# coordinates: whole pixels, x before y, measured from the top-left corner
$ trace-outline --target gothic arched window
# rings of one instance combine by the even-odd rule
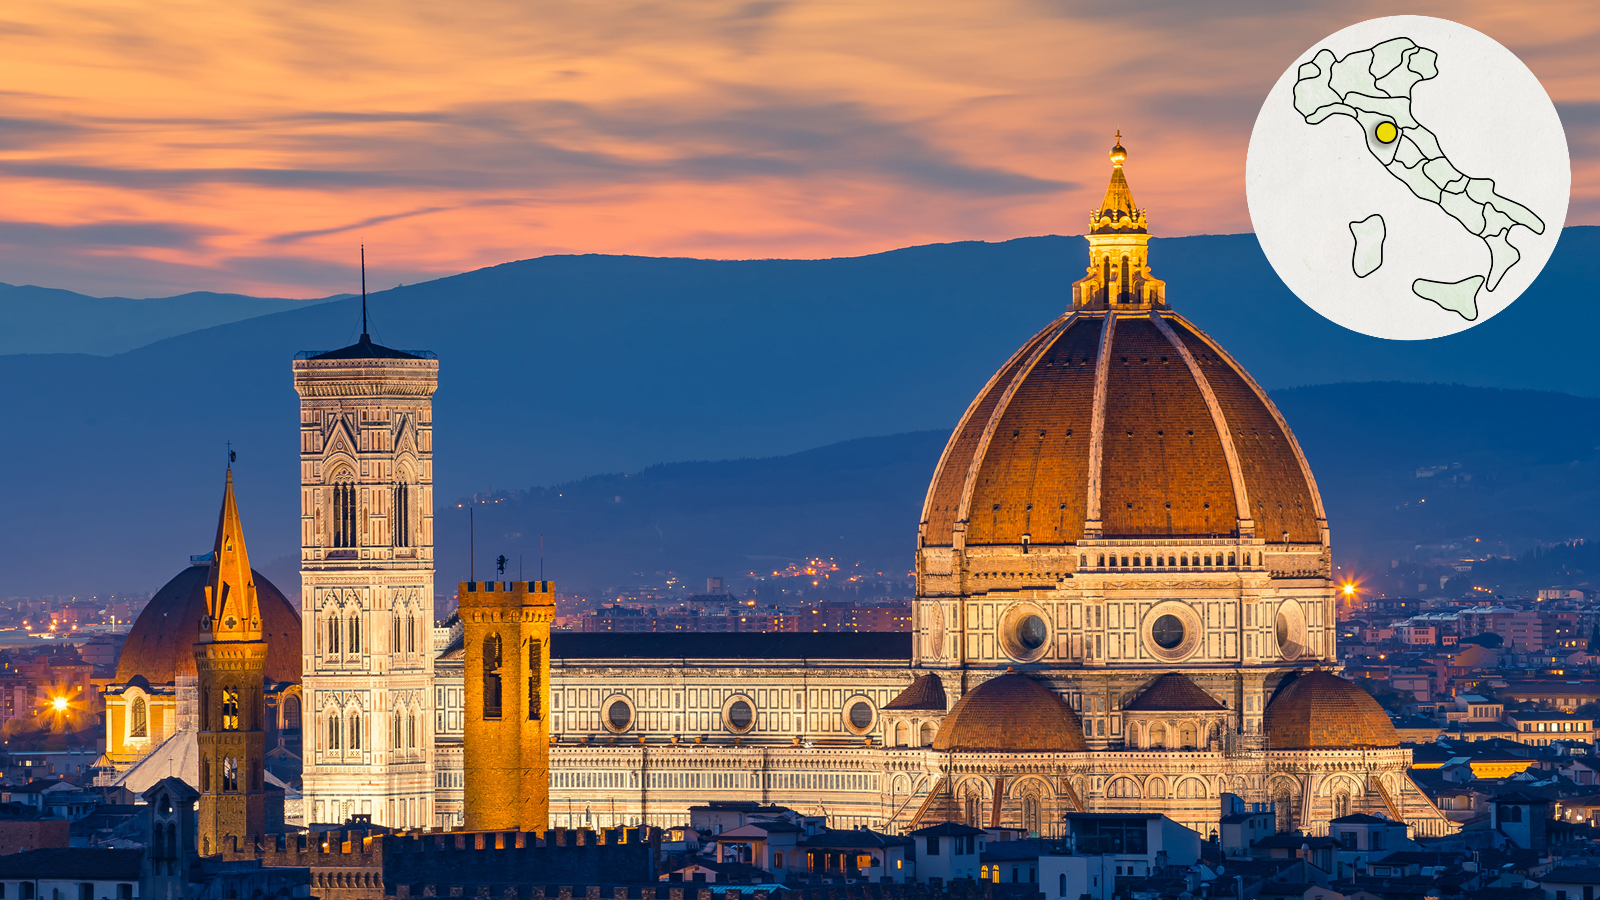
[[[542,643],[537,640],[530,640],[528,644],[528,720],[539,720],[542,715],[541,695],[542,691]]]
[[[1022,810],[1022,825],[1024,830],[1034,834],[1040,832],[1040,803],[1037,795],[1031,793],[1023,795]]]
[[[392,728],[392,745],[395,750],[401,749],[402,743],[402,720],[401,713],[397,710],[394,714]]]
[[[328,655],[337,655],[341,653],[342,637],[341,619],[335,611],[327,618],[327,632],[328,638],[326,651]]]
[[[147,705],[144,697],[136,697],[132,706],[130,728],[129,733],[131,737],[144,737],[148,736],[147,711]]]
[[[327,720],[327,745],[326,749],[330,751],[337,751],[342,749],[341,732],[341,718],[335,714]]]
[[[348,548],[357,546],[357,494],[355,485],[349,480],[350,476],[348,472],[340,472],[336,477],[337,481],[329,487],[331,493],[329,508],[331,545],[335,548]]]
[[[411,539],[412,530],[411,519],[411,485],[401,481],[394,486],[394,507],[393,546],[402,548],[412,546]]]
[[[234,757],[228,757],[223,760],[221,790],[226,791],[235,791],[239,790],[238,767],[238,759]]]
[[[353,654],[359,654],[362,648],[361,639],[361,626],[359,612],[351,616],[348,624],[349,644],[349,652]]]
[[[231,731],[236,731],[240,729],[240,708],[238,690],[225,688],[222,691],[221,722],[222,730]]]
[[[361,718],[359,713],[352,713],[349,718],[349,733],[350,739],[349,744],[351,750],[360,750],[362,746],[361,737]]]
[[[492,634],[484,639],[482,647],[482,676],[483,718],[488,719],[499,719],[502,714],[502,699],[500,670],[502,654],[501,637],[497,634]]]

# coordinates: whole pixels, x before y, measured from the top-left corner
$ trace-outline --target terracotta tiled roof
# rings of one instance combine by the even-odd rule
[[[1160,676],[1134,700],[1123,708],[1132,711],[1200,711],[1221,710],[1226,708],[1211,695],[1180,673],[1172,672]]]
[[[908,687],[882,708],[888,710],[931,710],[944,711],[947,707],[947,700],[942,681],[935,674],[925,674],[916,677]]]
[[[193,565],[182,571],[158,591],[139,615],[129,633],[116,667],[116,683],[127,683],[137,674],[153,685],[172,683],[177,675],[196,675],[194,651],[205,609],[205,586],[209,569],[207,565]],[[258,571],[252,570],[262,622],[263,639],[268,642],[265,676],[277,682],[300,682],[302,666],[301,623],[296,610],[275,586]]]
[[[966,546],[1020,544],[1025,533],[1033,545],[1073,543],[1083,537],[1090,480],[1099,475],[1101,533],[1107,537],[1233,535],[1242,511],[1267,542],[1317,543],[1322,539],[1320,499],[1298,447],[1264,393],[1232,359],[1185,318],[1165,310],[1155,312],[1171,337],[1150,317],[1118,317],[1103,372],[1099,366],[1105,314],[1078,313],[1057,319],[1027,342],[983,388],[952,435],[932,481],[924,508],[924,545],[952,546],[957,525],[965,521]],[[1102,455],[1099,473],[1090,472],[1096,386],[1103,373]],[[1234,450],[1231,460],[1201,382],[1210,390]]]
[[[966,693],[946,717],[935,738],[933,748],[940,751],[1073,752],[1086,750],[1081,723],[1077,715],[1058,694],[1046,686],[1023,675],[1008,673],[989,680]]]
[[[1281,689],[1265,711],[1265,726],[1269,750],[1359,749],[1397,747],[1399,739],[1388,716],[1372,696],[1351,682],[1325,671],[1313,670],[1300,675]]]

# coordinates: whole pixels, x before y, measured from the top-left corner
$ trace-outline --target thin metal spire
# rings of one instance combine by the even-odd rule
[[[364,243],[361,246],[361,274],[362,296],[362,340],[366,341],[370,340],[368,332],[367,311],[367,296],[364,261]]]

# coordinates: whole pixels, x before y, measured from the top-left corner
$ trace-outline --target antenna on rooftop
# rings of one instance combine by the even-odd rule
[[[364,244],[361,245],[361,275],[362,297],[362,340],[370,340],[368,333],[367,312],[367,297],[365,273],[364,258]]]

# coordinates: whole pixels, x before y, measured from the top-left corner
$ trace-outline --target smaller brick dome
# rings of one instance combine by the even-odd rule
[[[1226,709],[1214,697],[1181,673],[1171,672],[1159,677],[1134,700],[1125,705],[1125,709],[1131,711],[1214,711]]]
[[[1280,689],[1265,711],[1265,727],[1269,750],[1311,750],[1392,748],[1399,746],[1399,738],[1387,714],[1372,696],[1350,681],[1320,669],[1314,669],[1299,676]]]
[[[1079,717],[1059,695],[1044,685],[1020,674],[1008,673],[992,679],[967,692],[956,704],[942,724],[933,744],[934,750],[1021,752],[1074,752],[1087,750]]]
[[[125,641],[116,669],[116,683],[126,684],[136,677],[143,677],[150,685],[172,683],[178,675],[196,675],[194,652],[205,608],[205,589],[209,566],[193,565],[180,572],[156,593],[136,620]],[[263,639],[269,642],[265,673],[273,682],[301,682],[301,621],[294,607],[270,581],[252,569],[262,621]]]

